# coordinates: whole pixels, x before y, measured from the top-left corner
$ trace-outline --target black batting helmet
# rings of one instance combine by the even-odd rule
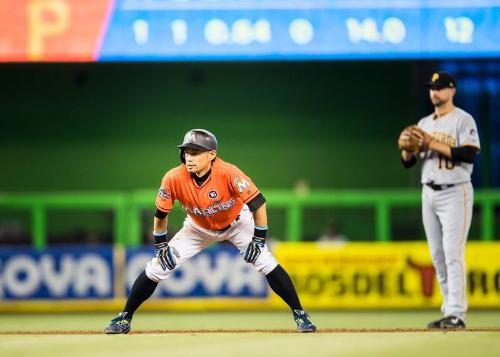
[[[180,158],[183,163],[185,163],[184,152],[184,148],[190,148],[199,150],[208,151],[217,150],[217,140],[214,134],[204,129],[192,129],[187,132],[181,145],[177,146],[180,150]]]

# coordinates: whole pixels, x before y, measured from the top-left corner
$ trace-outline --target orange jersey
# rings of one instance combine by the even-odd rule
[[[163,178],[156,200],[156,206],[159,210],[167,213],[171,211],[175,200],[180,202],[183,210],[191,217],[196,224],[203,228],[211,230],[220,230],[231,224],[239,214],[244,204],[256,197],[260,192],[248,176],[235,166],[217,157],[212,163],[210,177],[199,187],[184,165],[179,166],[167,172]]]

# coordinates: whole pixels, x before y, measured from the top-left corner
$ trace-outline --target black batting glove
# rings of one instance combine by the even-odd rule
[[[176,260],[171,247],[168,244],[166,231],[164,234],[156,235],[155,233],[155,254],[163,270],[173,270],[176,265]]]
[[[250,243],[246,246],[244,250],[243,257],[246,262],[251,264],[255,263],[259,256],[266,243],[265,242],[267,231],[267,227],[260,227],[256,226],[254,230],[254,235]]]
[[[255,263],[261,252],[261,247],[262,249],[265,245],[265,239],[256,237],[253,237],[251,241],[245,248],[243,256],[244,260],[248,263]]]

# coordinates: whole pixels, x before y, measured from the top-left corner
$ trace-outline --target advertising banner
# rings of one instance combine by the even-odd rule
[[[367,243],[351,243],[341,246],[311,243],[285,244],[277,245],[274,250],[276,257],[289,273],[294,281],[298,292],[304,305],[310,308],[326,309],[335,308],[435,308],[441,305],[442,299],[429,252],[425,242],[379,244]],[[500,243],[491,243],[469,242],[466,248],[466,269],[468,301],[470,307],[500,307]],[[279,299],[273,295],[273,299]]]
[[[442,300],[426,242],[407,242],[403,243],[348,243],[340,246],[314,243],[272,243],[272,249],[279,262],[288,272],[294,282],[302,303],[308,309],[372,309],[439,308]],[[63,311],[79,311],[116,310],[121,308],[136,278],[144,269],[146,264],[153,256],[152,246],[126,250],[116,247],[63,247],[46,249],[40,252],[30,248],[0,250],[0,311],[8,312],[23,311],[51,311],[56,303]],[[235,248],[228,244],[217,244],[205,250],[180,267],[167,279],[159,283],[154,295],[142,308],[182,311],[214,309],[287,309],[282,300],[271,291],[264,276],[257,272],[252,265],[245,263]],[[468,302],[470,308],[500,308],[500,243],[468,242],[466,250],[466,270]]]
[[[50,248],[39,252],[30,248],[18,248],[14,249],[4,248],[0,249],[0,301],[4,300],[8,301],[38,299],[105,299],[114,297],[114,272],[112,247],[93,248],[89,247],[63,247],[59,248]]]

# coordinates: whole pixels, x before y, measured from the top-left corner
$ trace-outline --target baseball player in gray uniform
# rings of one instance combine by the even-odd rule
[[[448,72],[435,72],[427,85],[429,89],[430,99],[436,109],[433,113],[421,119],[416,126],[406,128],[402,133],[416,142],[417,150],[402,148],[401,154],[404,167],[411,167],[418,161],[422,162],[421,182],[423,186],[422,193],[422,217],[427,240],[443,299],[441,310],[445,317],[429,323],[427,328],[465,328],[465,317],[467,309],[465,256],[464,251],[472,217],[473,199],[473,190],[471,179],[474,158],[480,152],[480,144],[476,124],[472,116],[452,103],[456,90],[456,81]]]

